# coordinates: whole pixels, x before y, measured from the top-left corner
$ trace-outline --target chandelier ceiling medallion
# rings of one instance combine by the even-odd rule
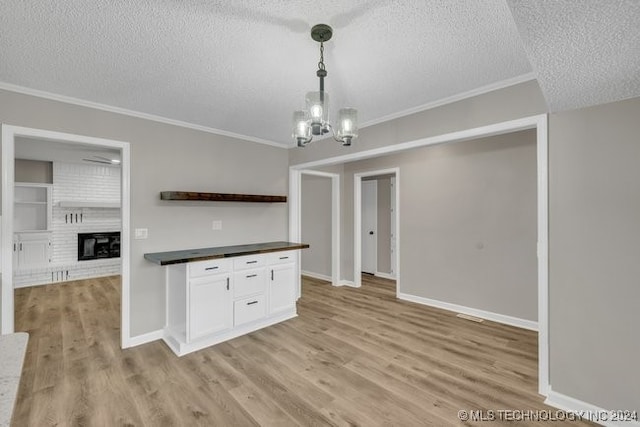
[[[338,111],[337,129],[330,125],[329,118],[329,96],[324,90],[324,79],[327,75],[324,60],[324,42],[331,40],[333,31],[330,26],[323,24],[317,24],[311,30],[311,38],[320,44],[320,59],[316,74],[319,79],[319,91],[306,93],[306,110],[295,111],[293,115],[293,137],[297,143],[298,147],[304,147],[310,143],[314,136],[321,136],[331,131],[335,140],[341,142],[343,146],[350,146],[353,139],[357,137],[357,110],[353,108],[343,108]]]

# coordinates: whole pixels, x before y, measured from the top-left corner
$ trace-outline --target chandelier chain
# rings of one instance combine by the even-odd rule
[[[324,47],[323,42],[320,42],[320,60],[318,64],[319,71],[320,70],[325,70],[324,57]]]

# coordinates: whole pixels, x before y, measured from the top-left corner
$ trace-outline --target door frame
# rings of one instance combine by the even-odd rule
[[[14,202],[15,167],[15,137],[24,137],[62,142],[80,145],[99,146],[120,150],[121,156],[121,218],[122,222],[121,243],[121,348],[130,347],[131,338],[130,333],[130,156],[130,144],[127,142],[25,127],[2,124],[2,222],[2,275],[1,290],[2,296],[0,326],[0,334],[14,333],[14,315],[13,253],[12,246]]]
[[[540,114],[477,127],[380,147],[358,151],[290,166],[290,171],[342,164],[355,161],[373,158],[414,148],[476,139],[515,132],[530,129],[536,129],[537,171],[537,220],[538,290],[538,393],[547,397],[550,389],[549,378],[549,323],[548,276],[549,254],[548,227],[549,212],[548,205],[548,114]],[[291,206],[290,213],[295,213],[299,207]],[[398,290],[401,282],[398,270],[397,283]],[[398,239],[396,248],[399,252],[400,244]],[[397,206],[399,214],[399,199],[397,199]],[[359,149],[358,144],[354,148]]]
[[[302,225],[301,210],[302,194],[302,175],[307,175],[330,178],[332,187],[331,192],[332,205],[331,214],[331,248],[332,252],[331,257],[331,282],[333,286],[341,286],[340,275],[340,235],[341,231],[340,216],[340,175],[336,173],[332,173],[303,169],[305,170],[290,169],[289,190],[290,203],[289,206],[289,240],[296,242],[300,241],[302,233],[301,227]],[[298,264],[298,276],[300,276],[301,268],[301,261]],[[301,284],[298,289],[298,299],[301,295]]]
[[[362,219],[362,211],[361,207],[362,201],[362,184],[363,178],[375,176],[392,175],[395,177],[395,183],[396,213],[395,230],[392,230],[396,237],[396,249],[395,253],[396,271],[396,298],[400,293],[400,254],[399,247],[400,235],[399,230],[400,216],[400,212],[398,208],[400,197],[399,191],[400,173],[400,168],[389,168],[356,173],[354,175],[354,287],[360,287],[362,283],[361,277],[362,259],[362,249],[361,245],[362,239],[361,229]]]

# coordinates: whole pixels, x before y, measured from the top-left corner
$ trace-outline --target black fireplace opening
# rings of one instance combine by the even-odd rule
[[[120,232],[100,232],[98,233],[78,233],[78,261],[112,258],[116,258],[120,257]]]

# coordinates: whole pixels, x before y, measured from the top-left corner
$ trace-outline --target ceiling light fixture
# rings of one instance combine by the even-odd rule
[[[324,90],[324,79],[327,75],[324,60],[324,42],[331,39],[333,30],[330,26],[323,24],[317,24],[311,30],[311,38],[320,44],[320,59],[316,74],[319,79],[319,92],[308,92],[306,96],[306,110],[295,111],[293,115],[293,137],[297,143],[298,147],[303,147],[310,143],[314,136],[321,136],[331,131],[335,140],[341,142],[343,146],[350,146],[353,139],[357,137],[357,110],[353,108],[341,108],[338,113],[338,126],[335,130],[329,122],[329,96]]]

